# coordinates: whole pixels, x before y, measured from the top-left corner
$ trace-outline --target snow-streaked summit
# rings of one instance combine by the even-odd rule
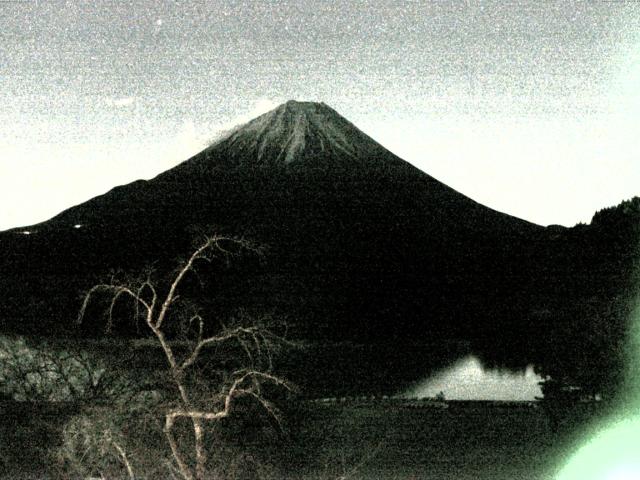
[[[323,103],[295,101],[291,100],[239,127],[211,148],[222,148],[233,156],[239,157],[240,163],[249,163],[257,165],[287,165],[301,161],[306,162],[318,157],[348,160],[381,155],[382,147],[330,107]]]

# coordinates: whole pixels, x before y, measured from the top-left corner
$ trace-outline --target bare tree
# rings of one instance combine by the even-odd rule
[[[216,329],[195,309],[185,317],[186,305],[180,301],[179,289],[189,275],[197,275],[197,267],[216,258],[227,258],[243,250],[258,250],[246,241],[227,237],[213,236],[205,239],[176,271],[164,289],[152,280],[150,274],[140,281],[127,283],[113,281],[93,286],[85,296],[77,321],[82,322],[92,298],[100,292],[108,294],[107,329],[112,327],[117,303],[122,298],[130,298],[134,304],[136,321],[140,317],[161,348],[168,366],[168,374],[176,392],[176,402],[165,409],[164,416],[164,434],[171,452],[172,460],[180,477],[185,480],[203,480],[207,474],[208,457],[205,437],[207,424],[230,416],[239,398],[251,399],[280,424],[279,410],[267,398],[263,387],[269,384],[291,389],[287,382],[271,372],[271,356],[276,349],[286,343],[284,336],[276,333],[268,321],[238,322],[230,325],[220,321]],[[219,347],[234,342],[245,353],[245,365],[229,372],[221,368],[227,374],[221,388],[214,394],[203,394],[199,386],[197,365],[205,350],[211,347]],[[192,430],[192,449],[180,444],[175,433],[176,423],[182,420],[189,422]],[[113,443],[116,453],[127,462],[127,471],[133,476],[132,464],[120,443]],[[186,339],[179,340],[175,334],[178,321],[186,326],[189,333]]]

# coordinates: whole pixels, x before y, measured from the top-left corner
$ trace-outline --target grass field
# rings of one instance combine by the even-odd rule
[[[558,462],[564,439],[552,434],[544,411],[531,404],[514,406],[476,402],[448,402],[448,408],[417,407],[399,401],[377,402],[363,401],[325,404],[306,402],[298,406],[291,421],[289,437],[266,449],[255,445],[244,446],[250,455],[270,464],[270,469],[258,469],[264,477],[294,479],[351,479],[532,480],[552,478],[552,467]],[[3,460],[3,478],[38,478],[47,475],[47,449],[58,441],[57,432],[71,407],[62,405],[38,405],[3,403],[1,409],[0,450]]]

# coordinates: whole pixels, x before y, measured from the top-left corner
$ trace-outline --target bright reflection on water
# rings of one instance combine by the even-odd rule
[[[404,393],[403,397],[414,398],[434,397],[443,391],[446,399],[457,400],[492,400],[517,401],[534,400],[536,396],[541,396],[541,391],[538,383],[543,379],[533,372],[533,367],[528,367],[525,372],[514,372],[498,370],[485,370],[479,360],[473,356],[468,356],[443,371],[431,376]]]

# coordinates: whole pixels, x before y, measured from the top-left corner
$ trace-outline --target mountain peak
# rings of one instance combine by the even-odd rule
[[[318,116],[323,117],[325,121],[332,118],[335,120],[343,117],[333,109],[323,102],[289,100],[275,108],[272,112],[275,114],[284,115],[295,118],[298,117],[311,117]]]
[[[318,127],[326,127],[332,124],[340,124],[340,127],[333,125],[337,128],[344,128],[346,123],[350,125],[348,121],[338,113],[324,103],[317,102],[289,100],[264,115],[265,119],[273,122],[270,127],[278,127],[278,122],[286,121],[288,127],[294,128],[310,123]],[[263,118],[259,117],[253,121]]]
[[[310,162],[322,158],[324,162],[339,159],[350,159],[370,157],[373,151],[378,152],[383,148],[325,103],[291,100],[239,127],[217,145],[226,150],[227,155],[239,157],[239,163],[248,163],[262,165],[285,165],[301,162]]]
[[[324,109],[334,111],[323,102],[304,101],[292,100],[288,100],[288,101],[275,108],[276,110],[281,109],[285,109],[291,112],[305,112],[314,113],[320,110]]]

